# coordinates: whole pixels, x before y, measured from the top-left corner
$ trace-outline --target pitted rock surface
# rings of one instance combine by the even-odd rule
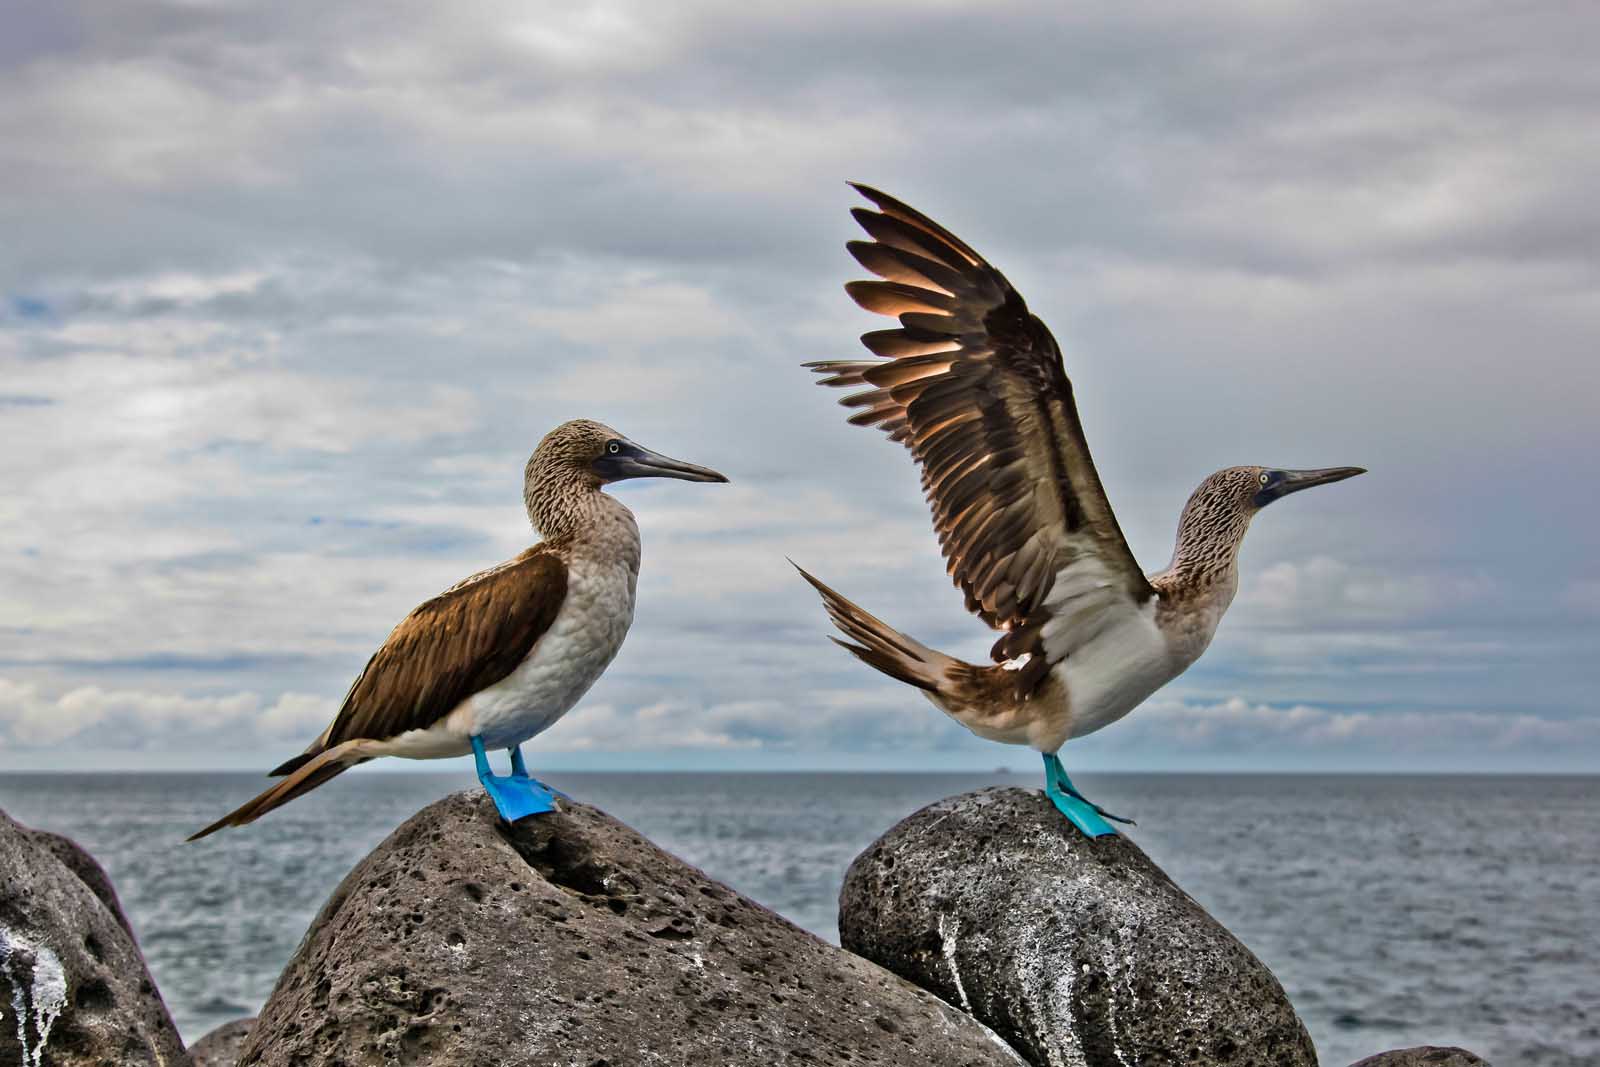
[[[637,1065],[1019,1065],[1024,1062],[983,1027],[938,999],[858,957],[826,944],[656,847],[627,827],[578,802],[507,828],[483,793],[474,789],[436,802],[403,825],[351,872],[326,904],[278,982],[241,1053],[239,1067],[392,1064],[618,1067]]]
[[[256,1021],[254,1017],[230,1021],[209,1031],[188,1048],[194,1067],[235,1067],[244,1043]]]
[[[0,1063],[45,1067],[101,1067],[105,1064],[186,1066],[190,1060],[119,909],[113,913],[116,897],[100,866],[64,837],[31,831],[0,812]]]
[[[64,864],[97,896],[130,937],[134,937],[132,927],[126,917],[109,876],[94,858],[78,844],[65,836],[46,831],[30,830],[34,840],[49,849]]]
[[[1075,830],[1040,792],[995,787],[942,800],[901,821],[852,863],[841,892],[840,927],[843,945],[972,1013],[1039,1067],[1317,1067],[1310,1038],[1272,973],[1124,836],[1088,839]]]
[[[1408,1049],[1389,1051],[1362,1060],[1351,1067],[1489,1067],[1487,1061],[1464,1049],[1456,1047],[1422,1046]]]

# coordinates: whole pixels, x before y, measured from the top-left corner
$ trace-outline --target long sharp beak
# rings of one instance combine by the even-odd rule
[[[700,482],[727,483],[728,479],[720,473],[707,467],[671,458],[629,441],[622,441],[618,452],[605,454],[593,463],[596,471],[608,482],[645,477],[661,477]]]
[[[1256,498],[1259,507],[1285,496],[1309,488],[1344,480],[1365,473],[1367,469],[1358,467],[1337,467],[1320,469],[1274,471],[1272,483],[1259,491]]]

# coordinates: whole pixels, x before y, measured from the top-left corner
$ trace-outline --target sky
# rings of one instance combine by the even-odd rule
[[[1206,473],[1233,464],[1370,467],[1365,477],[1291,498],[1259,516],[1243,546],[1241,592],[1205,657],[1127,718],[1063,751],[1072,770],[1600,771],[1599,427],[1600,137],[1600,8],[1566,3],[851,4],[30,2],[0,12],[0,769],[266,769],[320,731],[369,654],[412,605],[532,542],[521,500],[522,465],[542,434],[566,418],[596,417],[649,447],[725,471],[729,486],[640,481],[615,487],[644,531],[638,612],[625,649],[577,710],[531,745],[530,763],[558,769],[1029,769],[1035,754],[975,739],[911,691],[844,656],[787,556],[926,643],[980,662],[992,639],[945,579],[910,457],[876,433],[855,428],[800,363],[858,354],[857,334],[889,325],[848,301],[851,179],[875,184],[943,221],[1002,269],[1059,338],[1098,468],[1136,556],[1149,572],[1166,565],[1181,504]]]

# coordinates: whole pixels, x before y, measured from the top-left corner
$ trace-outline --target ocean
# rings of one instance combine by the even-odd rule
[[[1083,774],[1078,784],[1107,809],[1139,819],[1130,834],[1149,855],[1274,970],[1306,1023],[1325,1066],[1339,1067],[1377,1051],[1420,1044],[1460,1044],[1502,1067],[1596,1067],[1600,1049],[1600,777]],[[0,774],[0,807],[26,825],[67,834],[91,851],[111,875],[162,993],[187,1041],[226,1020],[256,1013],[316,911],[350,867],[427,801],[475,783],[469,774],[355,772],[247,827],[189,845],[181,839],[259,789],[259,776],[179,774]],[[836,944],[836,897],[845,869],[857,853],[901,817],[943,796],[992,784],[1040,785],[1031,775],[734,773],[550,774],[550,783],[619,817],[667,849]]]

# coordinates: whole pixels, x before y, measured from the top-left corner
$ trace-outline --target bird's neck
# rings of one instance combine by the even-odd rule
[[[1166,600],[1196,604],[1203,603],[1220,617],[1236,594],[1238,583],[1237,559],[1240,547],[1250,522],[1250,514],[1236,510],[1209,507],[1191,500],[1180,521],[1172,559],[1167,568],[1150,580]]]
[[[1172,653],[1186,665],[1195,661],[1209,645],[1238,588],[1237,556],[1249,519],[1248,515],[1219,522],[1214,516],[1192,515],[1188,508],[1180,525],[1172,560],[1166,569],[1148,579],[1159,595],[1157,621]]]
[[[637,572],[640,553],[640,540],[637,524],[631,511],[617,499],[602,491],[597,485],[570,482],[562,485],[532,486],[524,496],[530,521],[544,539],[565,541],[572,553],[622,564]]]

